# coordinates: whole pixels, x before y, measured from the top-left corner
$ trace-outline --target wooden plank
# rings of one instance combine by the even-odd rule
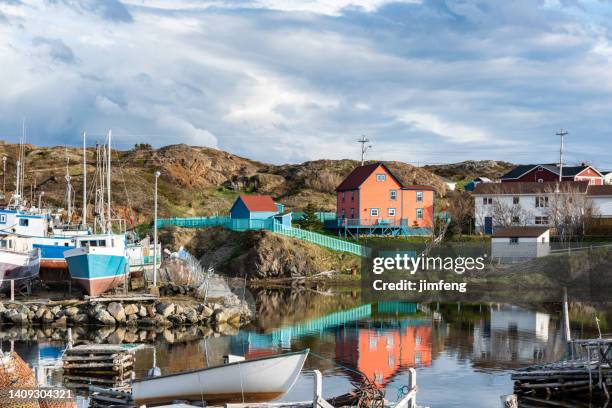
[[[86,295],[83,297],[87,300],[91,302],[106,302],[125,301],[129,302],[130,301],[156,301],[160,298],[158,296],[147,294],[141,294],[137,295],[130,296],[120,295],[116,295],[118,296],[111,295],[94,297],[90,297]]]
[[[107,393],[110,395],[129,397],[131,398],[131,393],[124,391],[106,388],[98,387],[93,385],[89,387],[91,392],[94,393],[94,392],[101,393]]]

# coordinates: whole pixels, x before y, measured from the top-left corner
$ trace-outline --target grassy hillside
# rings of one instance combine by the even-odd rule
[[[486,160],[474,161],[473,160],[456,163],[437,165],[430,165],[424,166],[424,169],[430,171],[439,176],[453,181],[470,180],[480,176],[492,179],[497,179],[516,166],[511,163],[502,161]]]
[[[159,181],[159,216],[196,216],[218,214],[226,214],[236,196],[242,193],[270,194],[277,200],[296,210],[304,208],[308,203],[313,203],[319,210],[335,210],[334,188],[360,163],[353,160],[318,160],[298,164],[274,165],[243,158],[224,151],[209,148],[183,145],[172,145],[154,149],[145,144],[136,146],[130,150],[113,152],[113,202],[117,216],[130,220],[133,225],[150,221],[153,204],[154,170],[159,169],[161,173]],[[42,147],[27,145],[26,150],[26,176],[24,194],[27,200],[33,199],[36,204],[40,192],[44,191],[44,204],[63,208],[65,204],[65,176],[68,169],[75,192],[77,212],[80,216],[83,174],[82,163],[82,150],[78,148],[52,147]],[[440,195],[446,190],[442,179],[426,169],[399,162],[388,162],[389,167],[407,184],[426,184],[434,186]],[[17,145],[0,142],[0,155],[7,155],[6,191],[8,197],[13,190],[16,169]],[[96,159],[95,148],[88,148],[87,153],[88,193],[89,202],[93,202],[96,186]]]

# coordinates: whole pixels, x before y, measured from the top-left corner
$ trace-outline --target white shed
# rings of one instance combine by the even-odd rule
[[[546,227],[510,227],[506,228],[495,228],[492,235],[491,242],[491,255],[493,259],[508,262],[520,261],[546,256],[550,253],[550,229]]]

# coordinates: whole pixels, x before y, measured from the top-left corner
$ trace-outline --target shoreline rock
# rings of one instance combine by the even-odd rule
[[[87,302],[77,305],[50,305],[33,303],[29,304],[5,302],[0,303],[0,325],[26,326],[30,325],[51,326],[55,325],[68,326],[79,326],[83,325],[98,326],[115,326],[172,327],[196,325],[215,325],[223,323],[229,323],[238,326],[249,322],[252,316],[249,308],[244,304],[229,301],[225,304],[209,302],[205,303],[194,303],[187,305],[166,300],[151,302],[119,301],[105,302]]]

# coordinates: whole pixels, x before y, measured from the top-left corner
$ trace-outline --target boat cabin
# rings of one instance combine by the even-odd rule
[[[38,237],[47,235],[49,224],[48,217],[43,215],[31,214],[15,210],[7,209],[0,209],[0,232],[7,233],[14,233],[19,235],[34,236]]]

